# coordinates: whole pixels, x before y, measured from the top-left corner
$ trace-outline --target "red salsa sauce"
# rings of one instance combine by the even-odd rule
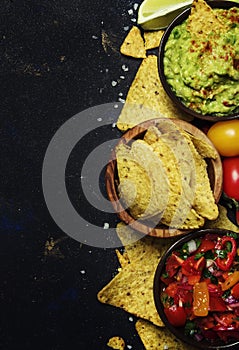
[[[161,278],[165,285],[161,294],[161,301],[164,307],[164,312],[170,324],[176,327],[184,327],[185,334],[199,341],[203,339],[214,341],[219,339],[226,343],[232,339],[239,339],[239,234],[229,232],[223,236],[215,234],[207,234],[203,237],[194,239],[184,244],[180,249],[173,251],[167,259]]]

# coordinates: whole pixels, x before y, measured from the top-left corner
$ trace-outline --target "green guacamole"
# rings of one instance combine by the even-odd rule
[[[229,114],[237,112],[239,108],[239,8],[234,7],[229,10],[219,9],[214,9],[218,17],[224,22],[228,29],[221,34],[217,35],[213,32],[206,38],[193,38],[187,28],[187,20],[172,30],[165,47],[164,66],[164,72],[168,82],[176,94],[186,106],[204,115],[210,115],[225,116]]]

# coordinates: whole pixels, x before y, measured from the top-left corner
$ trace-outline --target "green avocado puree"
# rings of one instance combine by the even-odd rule
[[[224,116],[236,112],[239,107],[239,8],[235,7],[228,10],[220,9],[213,9],[218,17],[225,25],[227,29],[220,33],[211,32],[207,37],[193,37],[187,29],[187,20],[180,25],[176,26],[171,32],[165,47],[164,66],[164,71],[167,81],[174,91],[184,104],[199,113],[210,115]]]

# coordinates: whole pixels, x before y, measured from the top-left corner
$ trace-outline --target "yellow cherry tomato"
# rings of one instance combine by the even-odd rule
[[[232,120],[217,122],[210,127],[207,134],[208,138],[210,139],[221,156],[230,157],[239,155],[239,119],[234,119],[236,120]]]

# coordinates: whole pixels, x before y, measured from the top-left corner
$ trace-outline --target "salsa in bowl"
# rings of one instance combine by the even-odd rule
[[[196,2],[196,11],[193,4],[192,9],[188,9],[175,18],[166,30],[161,41],[159,52],[159,75],[163,86],[166,92],[175,104],[186,113],[198,118],[214,121],[238,118],[239,114],[239,94],[238,90],[239,82],[239,7],[238,3],[229,1],[210,1],[207,3],[202,0]]]
[[[198,348],[217,349],[235,349],[239,347],[239,234],[235,232],[221,229],[202,229],[185,236],[171,246],[162,258],[156,270],[154,282],[154,299],[159,315],[166,326],[180,339]]]

